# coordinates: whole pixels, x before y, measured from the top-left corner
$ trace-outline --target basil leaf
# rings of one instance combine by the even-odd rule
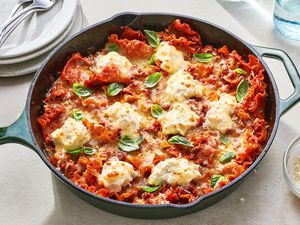
[[[115,96],[119,94],[122,90],[124,87],[124,85],[119,83],[112,83],[108,86],[107,91],[108,95],[111,96]]]
[[[150,193],[157,191],[160,187],[161,186],[150,187],[152,186],[141,186],[140,188],[144,191]]]
[[[231,161],[235,156],[236,154],[233,152],[226,152],[225,154],[221,156],[219,161],[222,163],[227,163]]]
[[[237,68],[234,70],[236,74],[241,75],[247,75],[246,71],[244,71],[244,70],[240,68]]]
[[[67,153],[72,155],[76,155],[81,153],[81,149],[76,149],[74,150],[68,150]]]
[[[84,97],[90,96],[94,91],[78,83],[74,83],[73,86],[73,91],[77,96]]]
[[[113,43],[109,44],[107,48],[107,52],[118,52],[119,47],[118,46],[116,43]]]
[[[136,142],[139,146],[144,140],[144,139],[141,135],[140,137],[136,139]]]
[[[152,74],[146,79],[146,82],[145,80],[144,84],[147,88],[151,88],[155,86],[160,81],[162,77],[162,73],[160,72],[156,72]]]
[[[213,60],[214,56],[212,54],[208,53],[196,53],[198,54],[194,54],[193,57],[194,58],[198,61],[204,63],[211,62]]]
[[[151,115],[155,118],[159,118],[163,113],[164,112],[160,105],[156,104],[154,104],[153,106],[152,104],[151,111]]]
[[[78,154],[80,154],[82,152],[88,155],[91,155],[95,153],[96,151],[95,149],[88,147],[81,147],[83,148],[72,150],[66,152],[73,155]]]
[[[147,38],[148,43],[151,47],[156,48],[157,48],[160,43],[160,37],[159,37],[157,32],[149,30],[144,30],[145,33]]]
[[[139,149],[139,144],[141,144],[143,140],[143,138],[141,138],[141,137],[135,140],[131,139],[129,136],[125,135],[123,137],[122,135],[120,139],[119,140],[119,146],[121,150],[128,152],[134,151]]]
[[[193,146],[186,138],[179,135],[175,135],[173,136],[167,141],[172,144],[177,144],[186,146],[191,147]]]
[[[72,112],[71,117],[77,121],[81,121],[83,117],[82,115],[82,111],[78,109],[74,109]]]
[[[217,174],[213,175],[211,178],[210,185],[212,188],[216,188],[218,185],[220,181],[226,180],[226,178],[224,176]]]
[[[90,155],[91,155],[97,152],[95,149],[88,147],[83,147],[82,149],[81,147],[81,152],[82,150],[85,154]]]
[[[148,65],[150,65],[154,63],[155,58],[155,54],[153,54],[150,59],[148,63]]]
[[[220,140],[223,144],[228,145],[230,144],[230,140],[228,139],[229,138],[224,135],[225,134],[220,134]]]
[[[249,84],[245,78],[243,78],[237,87],[236,94],[236,99],[240,104],[243,100],[247,95],[247,93],[249,86]]]

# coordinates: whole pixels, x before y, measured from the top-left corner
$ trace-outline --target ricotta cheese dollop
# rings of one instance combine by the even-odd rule
[[[76,121],[76,120],[72,118],[68,118],[64,123],[62,127],[57,129],[53,132],[52,132],[51,136],[56,147],[57,148],[61,147],[62,148],[68,150],[73,150],[81,147],[90,140],[90,136],[86,128],[81,121]]]
[[[205,126],[207,126],[213,129],[218,130],[223,133],[225,133],[228,129],[232,129],[232,128],[234,124],[232,120],[231,116],[234,112],[236,108],[237,104],[235,97],[231,95],[224,93],[222,93],[219,100],[211,103],[210,108],[207,113],[206,115],[206,119]]]
[[[199,81],[195,80],[192,75],[187,72],[183,71],[178,71],[170,77],[170,78],[167,82],[167,86],[165,92],[166,96],[169,101],[174,102],[176,101],[181,102],[187,99],[189,99],[193,97],[198,97],[198,98],[202,96],[204,92],[204,88]]]
[[[138,137],[138,130],[140,129],[140,125],[142,118],[138,113],[136,109],[132,105],[128,103],[123,103],[117,102],[107,108],[104,112],[104,116],[108,117],[109,123],[114,127],[121,130],[121,135],[126,135],[132,137]]]
[[[120,71],[124,74],[128,74],[132,66],[131,62],[124,56],[121,55],[116,52],[112,51],[105,55],[99,55],[95,58],[96,68],[95,67],[96,72],[101,72],[104,67],[108,66],[113,65],[117,66]]]
[[[180,69],[182,69],[186,66],[186,62],[185,62],[183,53],[182,52],[177,50],[174,46],[171,45],[167,42],[161,42],[157,49],[157,51],[155,55],[155,59],[161,61],[161,66],[160,64],[161,69],[162,69],[171,74],[175,73],[176,72]]]
[[[179,134],[184,136],[189,129],[196,126],[197,125],[200,118],[195,112],[191,110],[190,106],[185,103],[174,103],[174,104],[170,111],[167,112],[160,117],[159,120],[162,126],[162,131],[164,135],[175,134]]]
[[[158,163],[153,169],[151,174],[148,179],[148,183],[151,185],[159,185],[165,182],[170,184],[185,185],[189,184],[192,180],[201,178],[201,175],[199,171],[199,165],[193,164],[195,163],[190,162],[186,159],[182,158],[170,158],[165,160]]]
[[[137,175],[137,173],[132,165],[126,162],[120,161],[107,161],[103,166],[102,172],[99,177],[99,180],[104,183],[102,184],[107,188],[108,188],[110,192],[117,192],[121,191],[122,187],[123,187],[129,184]]]

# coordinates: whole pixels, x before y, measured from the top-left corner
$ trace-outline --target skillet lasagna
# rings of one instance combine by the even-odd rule
[[[230,50],[225,46],[203,45],[199,33],[192,29],[190,25],[177,19],[163,31],[159,32],[148,30],[135,30],[126,26],[122,28],[122,34],[111,34],[102,50],[87,56],[76,53],[70,58],[44,100],[44,111],[38,120],[43,132],[47,154],[52,164],[65,176],[80,187],[102,197],[138,204],[186,204],[231,182],[245,171],[261,152],[267,137],[267,123],[265,119],[266,84],[264,80],[264,70],[258,59],[252,55],[242,57],[236,50]]]

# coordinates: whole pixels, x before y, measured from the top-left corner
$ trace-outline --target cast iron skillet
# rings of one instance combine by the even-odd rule
[[[91,204],[109,212],[129,217],[142,218],[164,218],[180,216],[191,213],[209,206],[222,199],[235,189],[243,178],[252,171],[261,160],[269,149],[277,130],[280,116],[300,100],[300,80],[298,72],[295,66],[287,54],[280,50],[249,45],[236,36],[225,30],[211,23],[194,18],[179,15],[163,14],[152,14],[122,13],[102,22],[92,25],[61,44],[49,55],[41,67],[37,72],[31,84],[25,109],[19,119],[9,127],[4,128],[0,128],[0,144],[7,143],[19,143],[32,149],[37,153],[52,172],[76,194]],[[91,47],[98,51],[107,40],[108,35],[114,33],[121,33],[120,26],[128,25],[137,29],[149,29],[158,31],[162,30],[176,18],[180,18],[183,22],[187,22],[196,30],[200,33],[204,44],[210,44],[216,47],[220,47],[226,44],[230,50],[236,49],[241,55],[246,57],[249,54],[255,54],[260,60],[266,71],[265,81],[268,86],[267,91],[268,95],[267,100],[267,104],[266,117],[270,126],[268,136],[268,140],[264,147],[263,151],[250,167],[240,176],[232,182],[218,190],[201,197],[197,201],[184,205],[167,204],[153,205],[146,205],[126,203],[100,197],[77,186],[61,174],[49,161],[44,151],[43,137],[37,119],[42,113],[42,102],[47,92],[55,80],[58,76],[57,71],[61,71],[69,57],[75,52],[79,52],[84,56],[88,55]],[[295,90],[291,96],[284,100],[279,98],[278,90],[272,74],[261,56],[263,56],[277,59],[282,61],[290,78]]]

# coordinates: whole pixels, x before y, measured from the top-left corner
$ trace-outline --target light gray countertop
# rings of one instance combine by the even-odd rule
[[[281,118],[277,135],[268,153],[253,173],[249,175],[233,193],[218,203],[206,209],[190,215],[173,219],[157,220],[138,220],[116,216],[91,206],[76,196],[52,175],[37,154],[25,147],[15,144],[0,145],[0,225],[68,225],[91,224],[112,225],[116,224],[127,225],[131,224],[190,225],[194,224],[229,225],[267,225],[271,224],[290,225],[300,224],[300,200],[289,191],[282,174],[282,161],[283,153],[292,139],[300,134],[300,103]],[[282,49],[288,53],[300,70],[300,42],[286,40],[275,32],[272,22],[272,0],[257,0],[257,7],[246,3],[232,3],[223,1],[205,0],[153,0],[149,1],[127,0],[81,0],[84,13],[90,24],[100,21],[120,12],[128,11],[143,12],[168,12],[188,15],[200,18],[215,23],[239,36],[248,43]],[[6,126],[15,121],[25,105],[25,100],[32,75],[15,78],[0,78],[0,127]],[[293,89],[281,64],[274,60],[267,60],[268,64],[273,72],[283,98],[292,93]]]

